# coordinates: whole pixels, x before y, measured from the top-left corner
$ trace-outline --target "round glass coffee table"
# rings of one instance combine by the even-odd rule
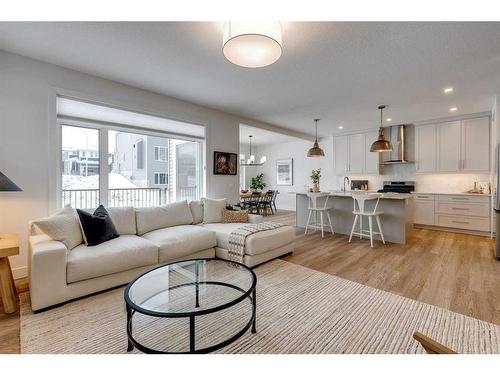
[[[144,353],[206,353],[218,350],[234,342],[252,327],[252,333],[256,333],[256,291],[257,277],[249,267],[239,263],[218,259],[198,259],[162,265],[139,276],[129,283],[124,292],[127,314],[128,352],[135,347]],[[197,319],[204,321],[201,336],[203,336],[203,347],[197,347]],[[181,349],[174,344],[175,350],[165,349],[168,343],[180,340],[185,335],[186,349]],[[230,320],[239,324],[230,324]],[[163,339],[162,345],[157,344]],[[221,327],[215,328],[218,323]],[[219,334],[224,330],[224,335]]]

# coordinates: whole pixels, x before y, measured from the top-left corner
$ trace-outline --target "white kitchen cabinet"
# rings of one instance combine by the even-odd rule
[[[349,135],[348,140],[349,145],[348,147],[349,151],[348,152],[349,156],[348,161],[348,172],[351,174],[358,174],[363,173],[364,162],[366,150],[365,149],[365,136],[363,133],[357,134]]]
[[[378,137],[378,131],[369,132],[365,133],[364,142],[365,157],[364,164],[364,173],[369,174],[379,174],[380,153],[376,152],[371,152],[369,151],[372,144]]]
[[[433,199],[424,200],[420,199],[414,199],[414,224],[427,225],[435,225],[434,218],[435,220],[435,212],[434,207],[435,203]]]
[[[461,121],[455,121],[453,122],[448,122],[436,125],[438,145],[437,160],[437,168],[439,172],[455,172],[460,170],[461,166]]]
[[[463,171],[478,172],[490,172],[490,124],[489,117],[482,117],[484,118],[479,118],[464,120],[462,122],[462,139],[461,168]]]
[[[345,175],[348,170],[348,136],[339,136],[334,138],[334,167],[336,175]]]
[[[415,128],[415,141],[416,171],[420,173],[431,172],[435,172],[437,165],[437,155],[436,132],[436,124],[420,126]]]
[[[415,130],[415,149],[416,173],[453,172],[481,172],[488,173],[490,169],[490,122],[489,116],[427,125],[417,126]]]
[[[378,132],[366,132],[334,137],[334,167],[336,175],[341,176],[352,174],[378,174],[379,170],[379,154],[370,152],[369,150],[372,143],[377,138]]]

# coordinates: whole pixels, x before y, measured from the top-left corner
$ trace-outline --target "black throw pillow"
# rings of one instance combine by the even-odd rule
[[[79,209],[77,211],[85,238],[87,246],[94,246],[115,238],[119,237],[119,236],[109,214],[102,204],[100,205],[93,214],[87,212]]]

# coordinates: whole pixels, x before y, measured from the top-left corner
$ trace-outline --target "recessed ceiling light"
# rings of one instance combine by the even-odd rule
[[[392,120],[392,118],[387,118],[386,120],[387,122],[391,122]]]
[[[458,108],[456,107],[452,107],[448,110],[451,112],[453,112],[457,111]]]
[[[338,129],[343,129],[343,126],[338,126]]]
[[[444,88],[443,92],[446,94],[452,93],[454,90],[454,88],[452,87],[446,87],[448,88]]]

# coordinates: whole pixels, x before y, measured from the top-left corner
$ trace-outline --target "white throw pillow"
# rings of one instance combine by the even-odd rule
[[[223,215],[223,211],[228,204],[227,199],[214,199],[202,198],[203,210],[203,223],[218,223],[222,222]]]
[[[135,210],[136,216],[137,234],[140,236],[153,230],[176,226],[179,225],[188,225],[193,223],[193,218],[188,204],[186,200],[177,202],[155,207],[148,207],[138,208]]]
[[[83,238],[80,223],[75,209],[71,208],[69,205],[60,210],[53,215],[46,218],[35,220],[32,224],[36,225],[41,231],[56,241],[60,241],[70,250],[81,244],[83,242]]]

